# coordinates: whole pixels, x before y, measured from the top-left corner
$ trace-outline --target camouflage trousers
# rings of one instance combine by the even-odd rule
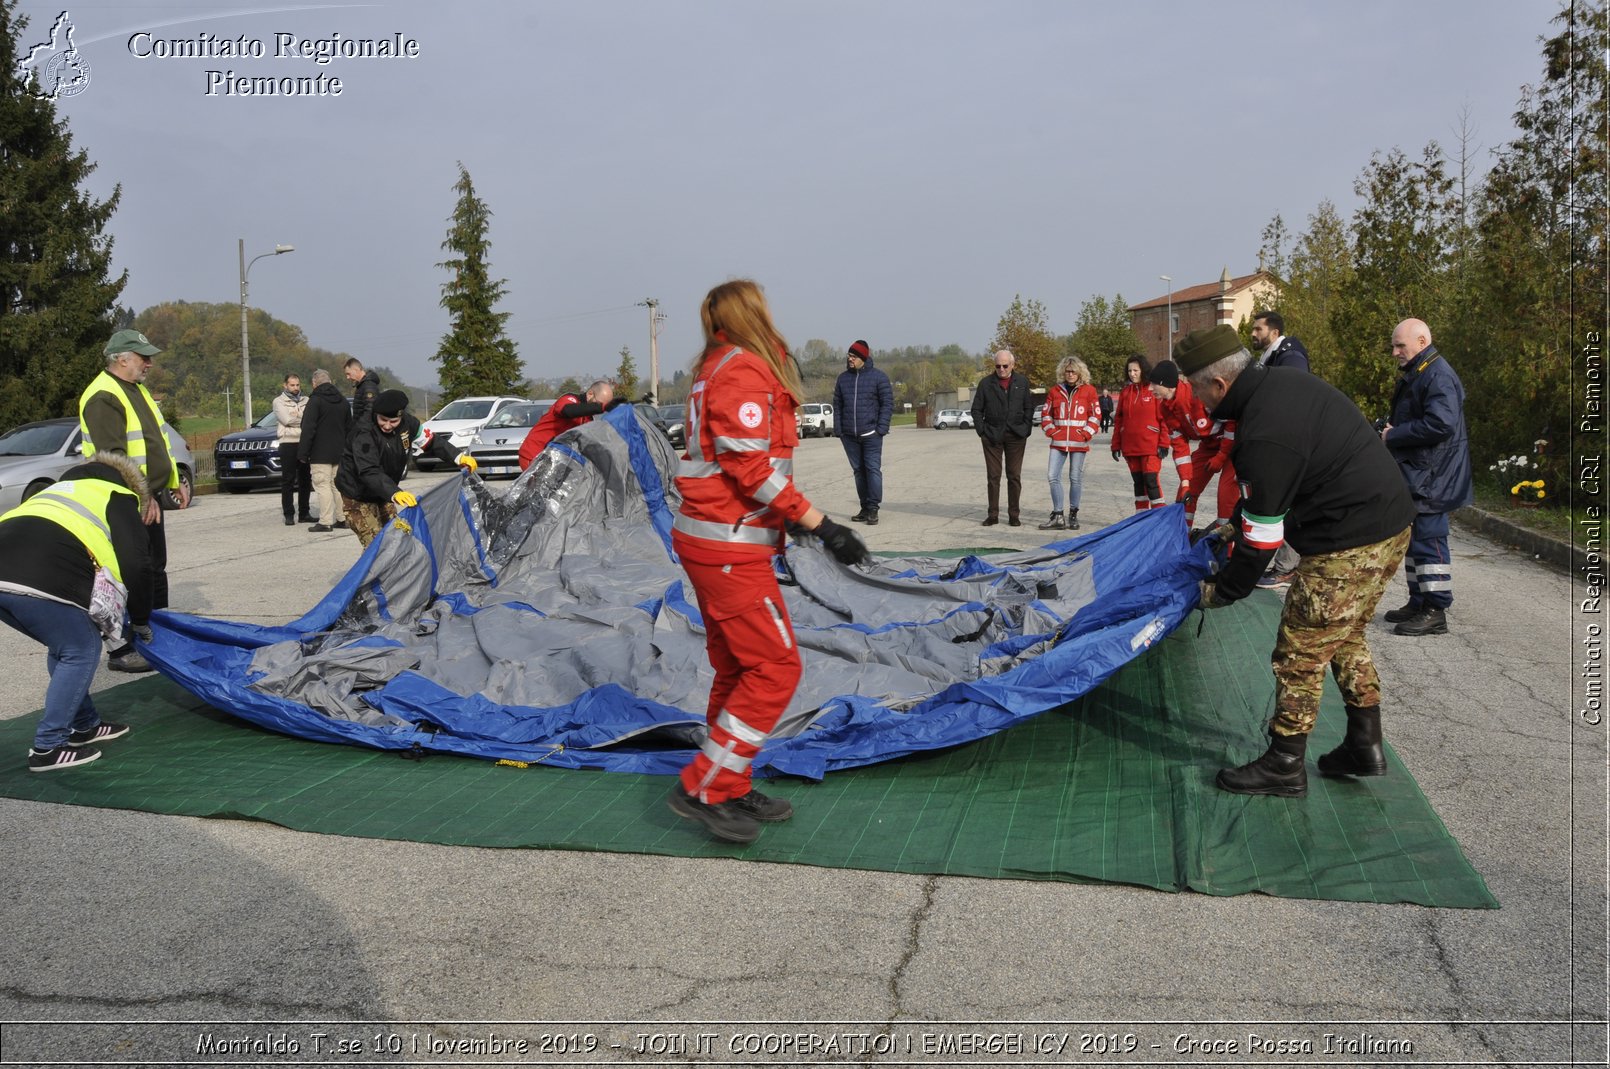
[[[1356,708],[1380,705],[1380,682],[1364,635],[1389,581],[1402,564],[1411,531],[1407,529],[1378,543],[1340,551],[1303,557],[1287,593],[1272,658],[1276,689],[1276,710],[1270,729],[1277,735],[1305,735],[1311,731],[1318,714],[1325,670],[1330,667],[1345,703]]]
[[[346,522],[365,549],[397,514],[396,506],[390,502],[369,502],[355,500],[343,494],[341,498]]]

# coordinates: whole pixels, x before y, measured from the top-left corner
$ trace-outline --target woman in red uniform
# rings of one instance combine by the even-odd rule
[[[1164,507],[1159,480],[1161,456],[1167,452],[1167,435],[1162,426],[1156,398],[1147,384],[1143,360],[1138,354],[1126,361],[1126,382],[1121,391],[1115,408],[1112,438],[1112,454],[1115,460],[1121,458],[1126,461],[1132,476],[1136,511]]]
[[[700,309],[706,345],[692,368],[695,378],[688,397],[685,452],[676,481],[683,502],[673,524],[672,542],[696,595],[707,638],[707,653],[716,674],[707,709],[708,737],[672,792],[668,804],[679,816],[701,822],[718,839],[746,844],[758,837],[761,823],[787,820],[794,812],[788,800],[771,798],[752,788],[750,764],[793,696],[801,674],[801,660],[773,568],[773,558],[781,552],[786,524],[813,531],[838,560],[848,565],[866,559],[866,548],[854,532],[831,521],[792,484],[792,452],[798,441],[793,414],[803,394],[800,372],[772,321],[762,290],[751,280],[733,280],[711,290]]]
[[[1048,392],[1041,420],[1042,431],[1050,438],[1048,477],[1053,508],[1048,522],[1039,526],[1040,530],[1079,530],[1078,511],[1081,503],[1083,472],[1090,441],[1098,431],[1101,416],[1097,392],[1092,383],[1087,365],[1077,357],[1067,357],[1058,363],[1057,374],[1058,381]],[[1067,514],[1065,522],[1062,511],[1063,504],[1062,476],[1064,469],[1068,472]]]

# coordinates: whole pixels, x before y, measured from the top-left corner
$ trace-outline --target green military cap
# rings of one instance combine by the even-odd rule
[[[143,356],[154,356],[159,354],[162,350],[152,344],[141,332],[131,329],[124,329],[115,333],[107,343],[104,352],[108,357],[123,352],[133,352]]]
[[[1191,331],[1174,346],[1172,355],[1181,375],[1188,376],[1242,349],[1243,345],[1237,330],[1226,324],[1220,324],[1214,327]]]

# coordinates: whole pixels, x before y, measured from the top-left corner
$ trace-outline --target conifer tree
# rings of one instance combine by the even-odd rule
[[[498,395],[523,392],[525,384],[514,342],[503,331],[509,313],[494,310],[506,291],[506,281],[490,279],[488,269],[490,208],[476,193],[471,177],[462,163],[458,164],[460,178],[453,188],[459,195],[442,248],[455,255],[437,265],[452,275],[442,286],[441,306],[451,315],[451,330],[444,336],[434,359],[440,364],[439,383],[447,399],[477,395]]]
[[[75,149],[65,121],[57,116],[55,101],[39,95],[32,81],[18,77],[18,60],[31,41],[27,18],[16,11],[14,0],[0,0],[0,201],[0,428],[47,417],[75,414],[77,396],[104,365],[102,347],[113,332],[114,306],[128,275],[110,276],[112,238],[103,232],[120,198],[120,186],[104,201],[95,200],[80,188],[95,168],[84,150]]]
[[[623,345],[619,353],[620,361],[615,374],[615,395],[633,401],[639,394],[640,382],[636,369],[635,361],[628,346]]]

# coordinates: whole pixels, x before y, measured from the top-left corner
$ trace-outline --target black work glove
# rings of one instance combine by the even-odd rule
[[[614,397],[608,404],[604,406],[604,411],[610,411],[623,404],[627,403],[627,399],[622,397]]]
[[[1169,451],[1167,446],[1160,446],[1157,450],[1157,455],[1159,459],[1167,458]]]
[[[863,563],[869,558],[866,546],[854,531],[838,524],[825,516],[814,532],[837,560],[846,565]]]

